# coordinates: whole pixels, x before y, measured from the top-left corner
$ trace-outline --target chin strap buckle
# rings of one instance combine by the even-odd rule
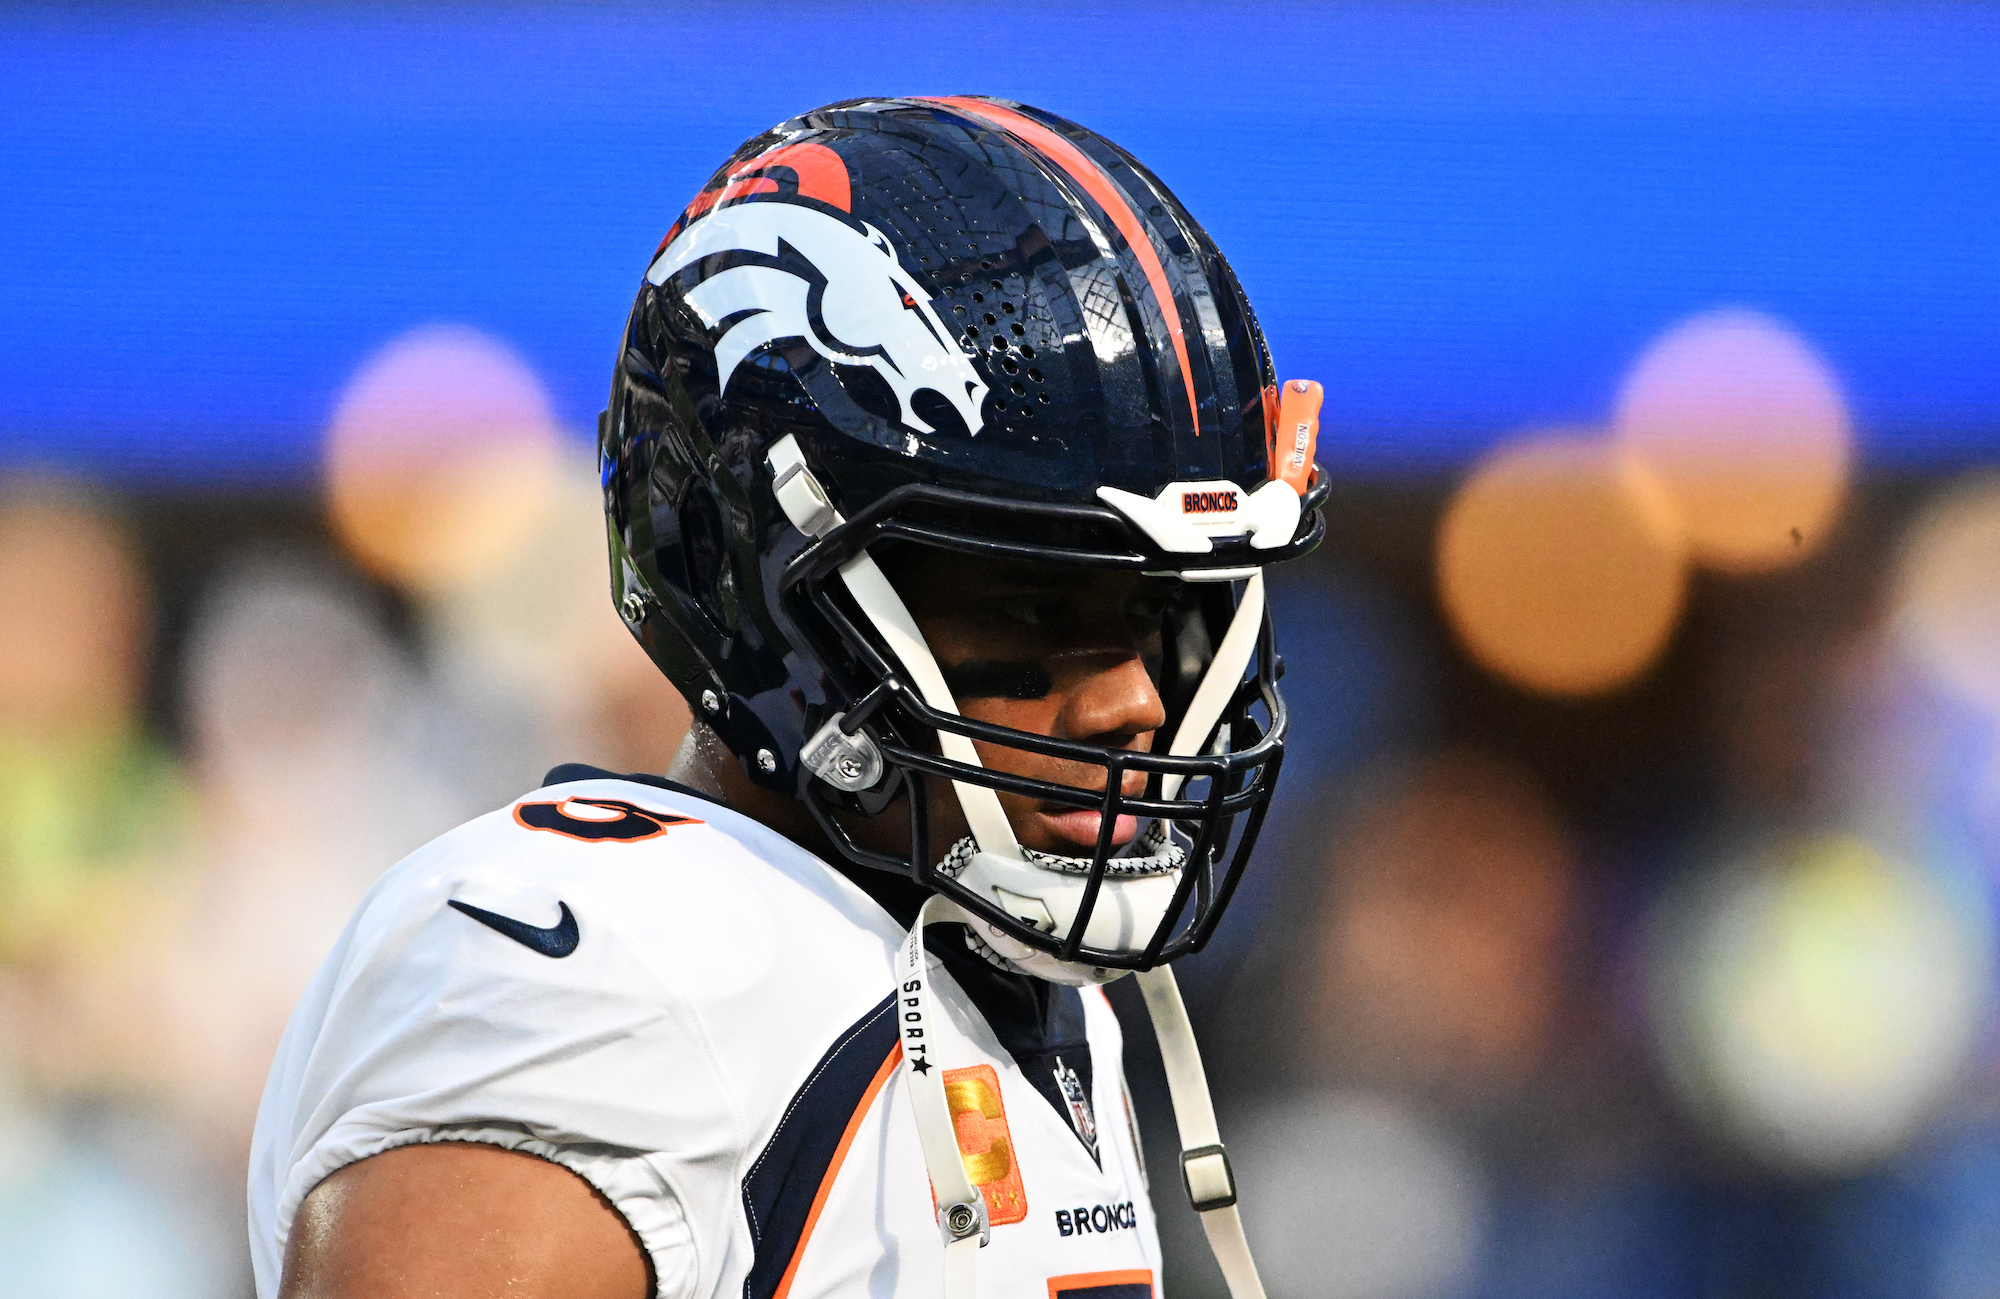
[[[952,1204],[941,1208],[939,1212],[939,1224],[944,1243],[948,1246],[977,1237],[982,1248],[990,1241],[990,1230],[987,1209],[982,1195],[976,1193],[970,1202]]]
[[[878,748],[866,733],[855,729],[851,734],[844,724],[846,714],[835,714],[807,743],[801,751],[801,762],[812,774],[833,787],[850,793],[872,788],[879,783],[885,772],[884,760]]]
[[[1214,1144],[1182,1151],[1181,1158],[1183,1184],[1194,1212],[1205,1213],[1237,1204],[1237,1191],[1231,1163],[1223,1145]]]

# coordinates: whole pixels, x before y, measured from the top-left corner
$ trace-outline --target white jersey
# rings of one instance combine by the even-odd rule
[[[437,1141],[482,1141],[554,1160],[584,1177],[620,1211],[652,1258],[660,1297],[935,1299],[942,1287],[943,1241],[905,1087],[892,991],[902,926],[850,880],[783,837],[722,806],[687,793],[606,775],[550,786],[443,836],[394,866],[371,890],[292,1015],[257,1117],[249,1184],[251,1241],[259,1296],[277,1294],[287,1235],[304,1196],[339,1167],[396,1146]],[[942,1064],[961,1153],[987,1204],[993,1231],[978,1260],[982,1294],[1059,1299],[1156,1299],[1159,1252],[1122,1070],[1119,1026],[1100,989],[1068,990],[991,970],[962,948],[963,930],[936,926],[932,1062]],[[1007,999],[1071,1030],[1031,1041],[1007,1027]]]

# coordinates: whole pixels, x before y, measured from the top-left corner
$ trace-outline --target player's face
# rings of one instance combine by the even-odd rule
[[[965,716],[1018,730],[1118,749],[1147,750],[1166,716],[1154,675],[1159,660],[1162,616],[1179,583],[1134,573],[990,560],[915,548],[896,558],[890,569]],[[999,796],[1022,845],[1051,853],[1089,856],[1098,841],[1101,814],[1002,791]],[[982,763],[992,769],[1099,792],[1104,788],[1106,768],[975,741]],[[963,825],[946,782],[929,782],[934,791],[931,814],[940,831]],[[1124,814],[1114,828],[1114,842],[1121,846],[1137,835],[1137,818]],[[1133,796],[1144,791],[1144,773],[1126,772],[1121,790]]]

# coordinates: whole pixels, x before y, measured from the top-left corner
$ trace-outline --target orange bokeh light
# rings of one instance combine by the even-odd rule
[[[488,571],[527,540],[552,503],[551,483],[558,471],[560,437],[543,387],[523,362],[501,343],[470,329],[446,326],[422,329],[395,340],[362,366],[344,392],[330,429],[325,458],[328,507],[336,532],[355,557],[375,574],[419,591],[435,592]]]
[[[138,697],[141,647],[148,623],[147,591],[126,537],[105,516],[56,492],[26,493],[0,504],[0,605],[14,614],[0,623],[0,729],[47,742],[65,734],[113,730],[126,724]]]
[[[1707,567],[1738,574],[1785,567],[1813,551],[1832,527],[1847,491],[1855,442],[1846,405],[1830,367],[1786,325],[1748,310],[1722,310],[1689,318],[1656,340],[1636,362],[1622,387],[1614,419],[1614,435],[1621,448],[1649,468],[1673,498],[1692,558]]]
[[[1436,564],[1441,599],[1449,620],[1474,657],[1490,670],[1531,689],[1559,695],[1586,695],[1614,688],[1642,673],[1662,651],[1684,605],[1686,576],[1684,552],[1674,541],[1671,510],[1644,469],[1591,435],[1557,432],[1531,436],[1504,446],[1477,466],[1451,504],[1439,529]]]

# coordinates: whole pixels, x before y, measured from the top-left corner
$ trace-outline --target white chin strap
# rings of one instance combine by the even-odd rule
[[[977,1252],[991,1236],[987,1210],[963,1163],[945,1091],[943,1059],[934,1058],[927,1034],[930,972],[922,935],[930,923],[976,923],[940,894],[925,903],[899,952],[897,992],[904,1054],[902,1066],[938,1211],[945,1252],[943,1299],[977,1299]],[[1183,1181],[1234,1299],[1265,1299],[1237,1212],[1233,1175],[1219,1137],[1198,1048],[1171,970],[1164,966],[1138,975],[1167,1071],[1181,1141]],[[1081,881],[1035,865],[1021,847],[995,791],[987,786],[952,782],[976,850],[959,878],[971,887],[990,880],[1015,883],[1021,894],[993,885],[998,902],[1046,932],[1067,934],[1075,916]],[[956,716],[960,711],[926,642],[898,593],[865,549],[837,569],[854,600],[932,708]],[[1190,757],[1207,745],[1246,672],[1265,612],[1262,574],[1249,573],[1242,599],[1168,752]],[[1083,941],[1090,946],[1120,947],[1153,933],[1173,892],[1172,875],[1103,882]],[[794,438],[775,443],[768,459],[776,495],[792,524],[815,538],[844,522],[808,468]],[[1040,962],[1016,961],[1026,972],[1065,983],[1104,982],[1118,973],[1047,959]],[[970,738],[940,729],[942,756],[970,767],[982,766]],[[1162,797],[1175,798],[1183,781],[1167,776]],[[1016,943],[1000,951],[1012,960]]]

